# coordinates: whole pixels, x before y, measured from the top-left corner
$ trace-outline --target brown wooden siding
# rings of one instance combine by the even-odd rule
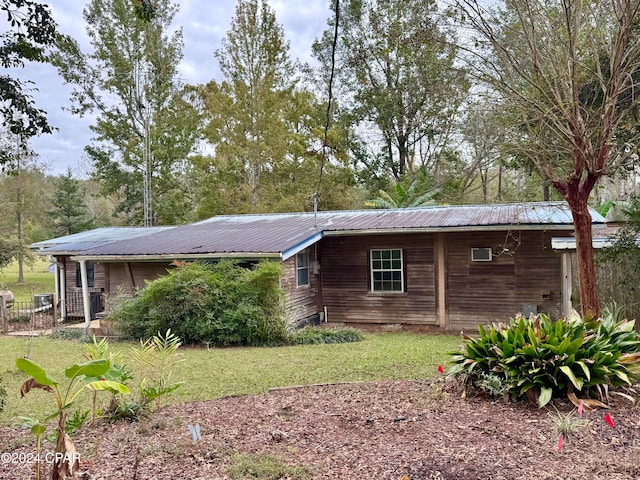
[[[57,260],[63,263],[65,270],[65,276],[66,290],[70,292],[75,291],[81,292],[81,287],[76,287],[76,271],[78,262],[73,261],[68,257],[62,257]],[[98,290],[105,288],[105,271],[103,263],[96,262],[94,265],[94,281],[93,286],[89,289]]]
[[[126,263],[121,262],[117,263],[109,263],[105,264],[108,281],[105,290],[111,299],[121,294],[128,296],[134,295],[137,290],[145,287],[145,281],[151,281],[162,276],[166,275],[169,264],[161,262],[157,263],[150,262],[144,263],[138,263],[132,262]]]
[[[319,306],[318,295],[318,275],[313,273],[313,264],[316,260],[315,251],[315,247],[311,247],[305,251],[309,253],[309,285],[303,286],[297,286],[297,278],[296,257],[295,255],[284,262],[284,266],[285,272],[281,280],[281,287],[285,293],[286,297],[286,313],[288,321],[292,323],[296,323],[305,320],[318,313],[323,309]]]
[[[322,290],[322,303],[327,306],[328,322],[359,323],[392,323],[435,324],[436,317],[435,275],[433,245],[433,234],[414,234],[412,235],[383,235],[335,237],[323,239],[320,245],[320,270]],[[405,293],[385,293],[371,292],[370,281],[369,250],[378,249],[403,249]]]
[[[448,327],[454,329],[476,329],[478,324],[496,321],[504,321],[522,311],[525,305],[532,305],[540,312],[548,313],[555,317],[561,314],[561,292],[562,286],[561,255],[551,251],[550,233],[539,231],[513,231],[508,234],[503,232],[451,233],[447,235],[447,291]],[[471,251],[472,247],[491,247],[494,255],[492,262],[471,262]]]

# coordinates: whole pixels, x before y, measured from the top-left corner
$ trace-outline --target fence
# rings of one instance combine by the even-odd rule
[[[603,262],[596,265],[596,277],[598,288],[599,299],[602,304],[610,304],[614,302],[619,306],[624,306],[627,319],[636,319],[636,329],[640,330],[640,288],[635,288],[635,285],[629,285],[625,286],[621,285],[620,281],[622,274],[622,267],[612,262]],[[574,308],[580,311],[580,298],[577,265],[575,258],[572,264],[572,270],[573,286],[572,297],[574,300]]]
[[[57,308],[53,301],[37,297],[31,302],[20,302],[14,301],[12,304],[8,305],[4,298],[0,299],[0,323],[3,333],[25,331],[43,330],[50,329],[56,326]]]
[[[619,282],[622,275],[622,266],[610,262],[598,265],[596,274],[598,283],[599,297],[602,303],[606,304],[614,301],[620,306],[624,306],[627,318],[632,319],[637,319],[635,327],[640,328],[640,289],[635,288],[635,285],[623,285]]]

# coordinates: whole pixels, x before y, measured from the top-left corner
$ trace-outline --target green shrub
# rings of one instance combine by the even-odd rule
[[[84,328],[77,328],[73,327],[71,328],[60,328],[52,331],[52,333],[48,335],[51,339],[62,340],[76,340],[82,343],[86,343],[91,341],[91,336],[87,335]]]
[[[543,406],[555,396],[566,396],[578,391],[585,397],[594,390],[603,397],[607,395],[603,386],[617,386],[631,384],[630,365],[640,362],[640,339],[634,329],[634,321],[619,320],[615,315],[606,315],[598,321],[582,320],[577,314],[570,319],[550,320],[548,316],[541,314],[535,317],[510,319],[509,325],[495,324],[486,328],[479,325],[479,337],[466,339],[463,352],[452,353],[453,366],[448,373],[465,381],[467,386],[481,389],[487,386],[487,377],[492,376],[494,385],[502,383],[505,394],[517,398],[524,395],[536,400],[539,406]]]
[[[321,328],[307,327],[290,335],[290,343],[299,345],[312,344],[333,344],[355,342],[360,341],[364,338],[361,332],[352,328],[329,328],[331,329]]]
[[[279,284],[282,266],[274,262],[262,262],[252,269],[244,268],[230,261],[222,261],[214,265],[194,263],[178,265],[165,276],[148,283],[138,294],[136,298],[126,301],[110,315],[117,321],[119,331],[130,337],[140,339],[150,338],[158,332],[170,330],[186,344],[229,345],[264,345],[286,343],[287,327],[283,312],[283,299]]]
[[[27,324],[31,322],[32,318],[31,314],[19,312],[15,314],[10,316],[10,322],[15,323]]]

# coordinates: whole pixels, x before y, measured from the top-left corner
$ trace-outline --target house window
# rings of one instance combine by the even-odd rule
[[[303,286],[309,284],[309,256],[308,252],[297,253],[296,259],[297,281],[297,286]]]
[[[404,292],[403,277],[403,253],[401,249],[380,249],[378,250],[371,250],[371,290],[374,292]]]
[[[94,262],[90,261],[87,261],[86,264],[87,275],[87,279],[88,287],[94,287]],[[81,288],[82,286],[81,270],[79,261],[76,264],[76,287]]]

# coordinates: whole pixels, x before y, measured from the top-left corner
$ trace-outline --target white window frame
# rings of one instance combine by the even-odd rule
[[[472,248],[471,249],[471,261],[474,262],[491,262],[493,256],[491,247],[474,247]],[[475,251],[480,251],[487,252],[488,250],[488,258],[480,258],[480,259],[475,257],[474,254]]]
[[[402,249],[398,248],[388,248],[384,249],[370,249],[370,291],[373,293],[389,293],[393,294],[405,292],[404,269],[404,254]],[[376,288],[377,284],[383,285],[390,282],[392,289]],[[399,283],[400,289],[393,289]],[[394,257],[394,252],[399,252],[399,255]],[[392,278],[379,278],[389,276],[389,273]],[[388,252],[388,258],[384,255]]]
[[[309,252],[307,251],[296,253],[296,286],[299,287],[308,286],[310,283],[310,271]],[[306,283],[300,283],[300,274],[306,271]],[[300,259],[304,259],[302,263]]]

